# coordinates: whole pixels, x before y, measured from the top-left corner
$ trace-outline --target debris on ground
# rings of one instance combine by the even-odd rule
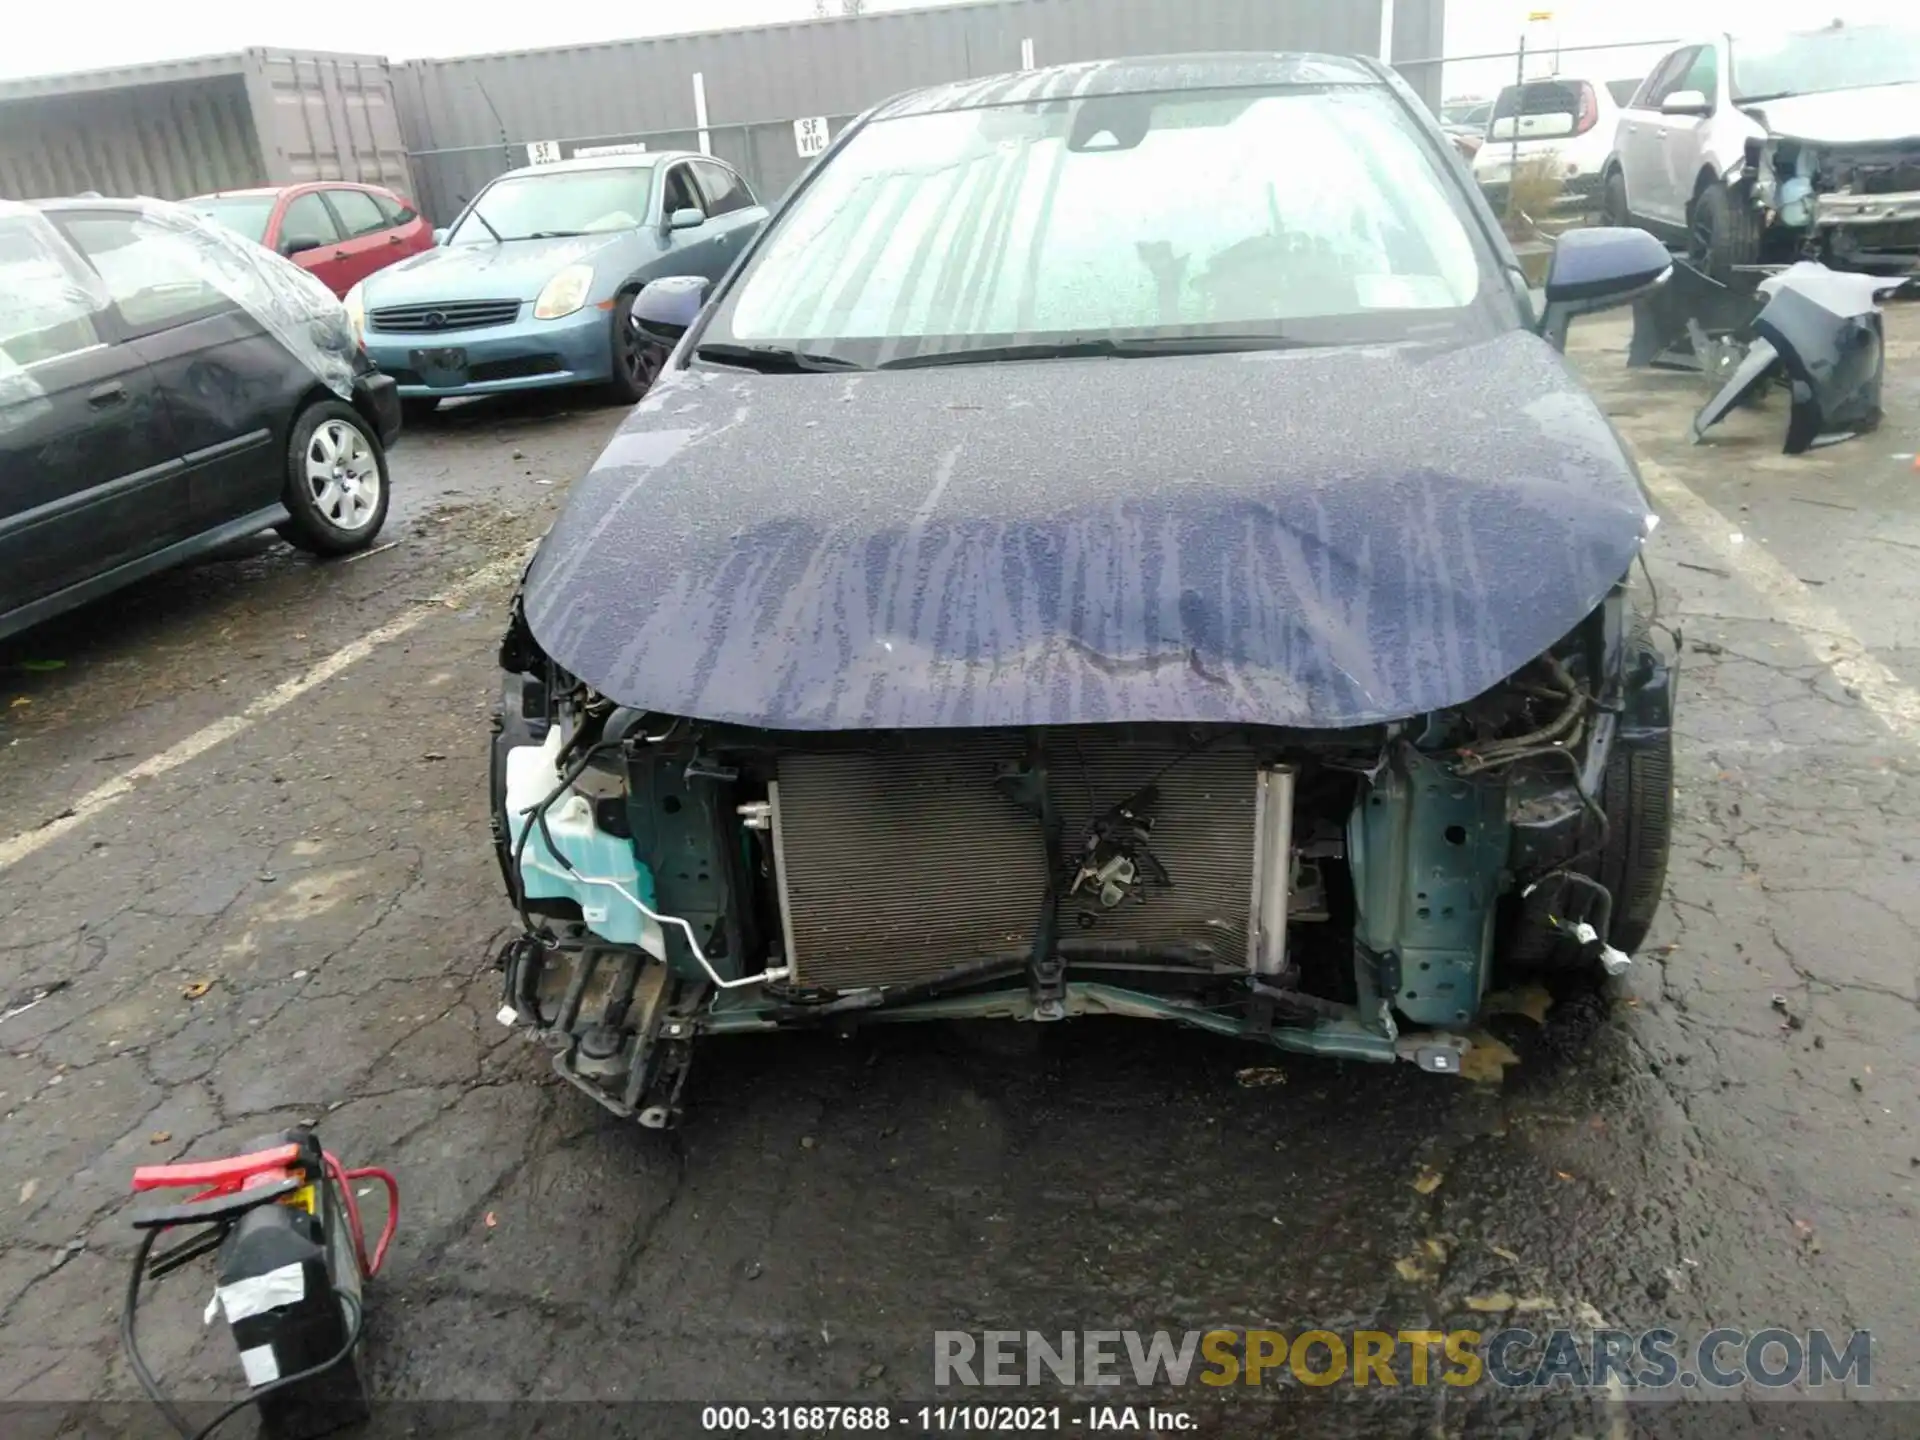
[[[1459,1073],[1463,1079],[1476,1082],[1497,1084],[1502,1081],[1506,1069],[1521,1062],[1518,1054],[1496,1037],[1483,1031],[1476,1031],[1471,1036],[1471,1046],[1460,1060]]]
[[[1259,1088],[1286,1085],[1288,1078],[1286,1072],[1278,1067],[1246,1067],[1236,1072],[1236,1079],[1241,1086],[1247,1088]]]
[[[1466,1297],[1464,1303],[1469,1310],[1481,1313],[1523,1313],[1554,1310],[1556,1306],[1550,1298],[1543,1296],[1517,1297],[1506,1291],[1496,1291],[1486,1294]]]
[[[1903,280],[1836,272],[1815,261],[1801,261],[1758,282],[1766,304],[1750,322],[1751,339],[1742,328],[1730,342],[1738,362],[1719,371],[1727,381],[1693,419],[1694,442],[1738,405],[1752,403],[1774,381],[1785,383],[1791,395],[1783,452],[1797,454],[1874,430],[1880,422],[1884,355],[1884,319],[1878,298],[1901,285]]]
[[[1484,1014],[1511,1014],[1523,1016],[1537,1025],[1544,1025],[1546,1014],[1554,1003],[1551,993],[1537,983],[1487,994],[1481,1006]]]
[[[1430,1280],[1434,1278],[1423,1257],[1417,1256],[1409,1256],[1398,1259],[1394,1262],[1396,1272],[1403,1281],[1415,1284]]]
[[[212,987],[213,981],[209,979],[198,979],[184,986],[182,992],[183,998],[190,1000],[196,1000],[206,995]]]
[[[34,1008],[52,995],[68,988],[71,982],[65,978],[51,982],[28,992],[25,998],[17,999],[4,1010],[0,1012],[0,1021],[5,1021]]]
[[[1413,1188],[1421,1195],[1430,1195],[1440,1187],[1444,1179],[1442,1172],[1430,1166],[1423,1166],[1412,1183]]]

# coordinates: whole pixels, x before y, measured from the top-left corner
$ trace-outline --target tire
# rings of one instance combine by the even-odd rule
[[[403,396],[400,400],[403,424],[409,426],[428,421],[437,411],[440,404],[439,396]]]
[[[1645,943],[1662,898],[1670,848],[1673,788],[1672,735],[1669,729],[1655,743],[1640,747],[1615,746],[1604,776],[1602,803],[1611,821],[1607,843],[1598,853],[1591,872],[1613,895],[1610,944],[1632,955]]]
[[[1632,227],[1634,223],[1629,206],[1623,172],[1618,167],[1608,171],[1604,179],[1601,218],[1603,225],[1622,227]]]
[[[1569,867],[1607,887],[1613,901],[1607,942],[1630,955],[1644,944],[1662,899],[1671,839],[1673,787],[1672,736],[1670,728],[1654,742],[1636,748],[1615,742],[1609,755],[1598,799],[1608,818],[1607,842],[1594,853]],[[1503,969],[1522,974],[1548,972],[1581,973],[1593,966],[1578,946],[1551,928],[1547,918],[1559,898],[1555,887],[1544,883],[1534,897],[1514,902],[1508,942],[1503,948]],[[1634,658],[1654,645],[1645,617],[1636,616],[1629,646],[1628,670],[1634,669]]]
[[[1707,275],[1723,284],[1731,283],[1734,267],[1757,263],[1761,253],[1761,227],[1752,208],[1731,193],[1725,185],[1710,181],[1695,199],[1689,218],[1689,258]]]
[[[647,394],[664,358],[659,348],[635,331],[630,322],[631,311],[636,296],[629,294],[620,296],[611,314],[610,351],[612,376],[604,389],[613,403],[632,405]]]
[[[344,555],[365,549],[380,532],[388,511],[390,492],[387,458],[375,432],[352,407],[340,401],[330,400],[313,404],[296,418],[287,448],[284,499],[290,518],[276,527],[283,540],[322,557]]]

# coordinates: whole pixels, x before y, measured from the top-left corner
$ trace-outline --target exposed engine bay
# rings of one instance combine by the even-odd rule
[[[516,609],[501,657],[508,680],[492,758],[496,849],[526,932],[504,950],[505,1022],[530,1026],[556,1048],[556,1069],[616,1112],[662,1127],[679,1116],[692,1041],[701,1034],[898,1020],[997,1016],[1038,1021],[1098,1013],[1168,1019],[1292,1050],[1457,1071],[1495,964],[1623,967],[1645,930],[1660,884],[1608,885],[1604,856],[1637,824],[1622,776],[1635,753],[1663,758],[1670,743],[1671,668],[1619,587],[1562,641],[1495,688],[1452,710],[1342,731],[1170,723],[794,733],[618,707],[542,654]],[[1666,813],[1660,810],[1658,866],[1664,867]]]
[[[1920,138],[1842,145],[1779,135],[1749,140],[1740,170],[1730,179],[1748,192],[1768,221],[1768,243],[1763,257],[1775,260],[1819,259],[1843,268],[1905,274],[1920,264]]]

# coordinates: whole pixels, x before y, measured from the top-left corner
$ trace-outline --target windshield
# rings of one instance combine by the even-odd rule
[[[561,235],[593,234],[637,228],[646,216],[652,177],[650,164],[618,168],[509,176],[488,187],[449,235],[449,244],[489,243]]]
[[[1731,40],[1731,94],[1736,101],[1908,82],[1920,80],[1920,31],[1890,26],[1835,27],[1823,31]]]
[[[1256,337],[1310,343],[1445,335],[1496,313],[1490,255],[1474,240],[1461,195],[1441,171],[1425,136],[1384,86],[1215,90],[1054,100],[899,117],[861,128],[793,200],[702,336],[702,346],[775,345],[864,364],[1045,342],[1085,344],[1089,337],[1185,341]]]
[[[277,197],[270,195],[196,198],[185,203],[192,209],[257,243],[264,243],[267,228]]]

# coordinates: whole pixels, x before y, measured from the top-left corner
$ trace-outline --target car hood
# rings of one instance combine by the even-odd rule
[[[1911,140],[1920,145],[1920,81],[1783,97],[1751,107],[1770,134],[1823,144],[1847,145],[1881,141]]]
[[[568,265],[594,257],[620,241],[618,234],[436,247],[375,273],[364,282],[363,299],[368,307],[481,298],[533,299],[556,272]]]
[[[680,715],[801,731],[1189,720],[1332,728],[1402,717],[1468,700],[1506,677],[1573,628],[1624,574],[1647,530],[1647,502],[1620,440],[1558,354],[1534,335],[1517,332],[1477,343],[996,364],[844,374],[754,374],[703,367],[667,373],[578,485],[528,570],[523,606],[534,637],[556,663],[618,703]]]

